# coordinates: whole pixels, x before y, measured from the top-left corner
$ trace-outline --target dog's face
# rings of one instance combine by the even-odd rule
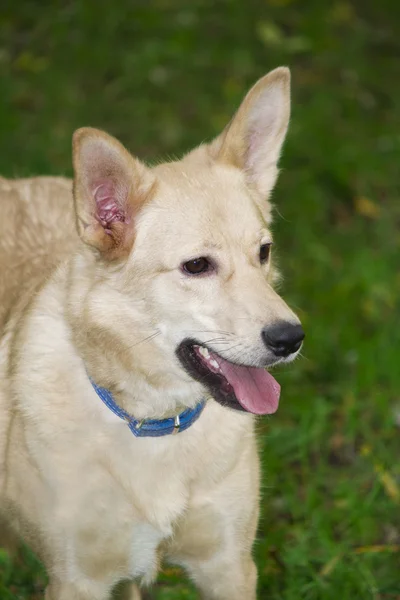
[[[79,231],[83,240],[97,251],[99,276],[132,303],[132,327],[159,334],[150,342],[154,347],[154,360],[161,352],[163,368],[181,379],[196,380],[209,389],[217,401],[258,414],[276,411],[280,388],[264,367],[292,360],[298,352],[304,335],[298,319],[271,286],[273,279],[269,196],[276,179],[277,163],[289,120],[289,72],[285,69],[277,69],[259,81],[248,94],[228,128],[212,144],[200,146],[181,161],[148,168],[132,157],[116,140],[101,132],[90,129],[79,130],[74,137],[75,195]]]

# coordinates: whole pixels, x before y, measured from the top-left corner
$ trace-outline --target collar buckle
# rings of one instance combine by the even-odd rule
[[[178,415],[176,415],[174,420],[174,424],[173,435],[178,434],[180,430],[180,416]]]

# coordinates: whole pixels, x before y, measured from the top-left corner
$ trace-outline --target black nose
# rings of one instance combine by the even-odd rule
[[[272,350],[276,356],[282,357],[286,357],[295,352],[299,349],[305,336],[302,326],[299,324],[294,324],[286,322],[280,322],[271,326],[264,327],[262,331],[262,338],[266,346]]]

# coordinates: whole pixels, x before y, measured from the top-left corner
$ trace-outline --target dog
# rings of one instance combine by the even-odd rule
[[[277,166],[290,115],[290,72],[281,66],[260,79],[247,95],[229,125],[214,141],[200,145],[178,161],[148,167],[128,152],[114,137],[93,128],[82,128],[73,135],[74,181],[55,177],[0,181],[1,220],[0,225],[0,317],[2,330],[0,360],[0,503],[2,516],[41,558],[49,575],[45,600],[107,600],[118,583],[126,582],[126,598],[140,599],[140,587],[155,580],[161,559],[184,567],[207,600],[255,600],[257,575],[252,553],[259,511],[259,468],[254,427],[257,415],[274,413],[278,406],[280,387],[266,368],[295,359],[305,336],[298,318],[274,289],[270,194],[277,177]]]

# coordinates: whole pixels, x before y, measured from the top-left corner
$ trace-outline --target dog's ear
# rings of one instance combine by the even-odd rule
[[[82,128],[75,132],[73,138],[74,194],[78,231],[83,241],[99,250],[104,258],[111,260],[124,257],[130,252],[134,240],[136,215],[144,203],[150,196],[155,185],[155,178],[148,168],[135,158],[114,138],[99,130],[90,128]]]
[[[270,190],[275,182],[277,171],[277,164],[288,126],[290,115],[290,70],[284,66],[272,71],[258,81],[248,93],[230,123],[219,137],[210,144],[209,151],[212,157],[218,161],[235,166],[245,171],[249,183],[257,188],[262,195],[266,195]]]

